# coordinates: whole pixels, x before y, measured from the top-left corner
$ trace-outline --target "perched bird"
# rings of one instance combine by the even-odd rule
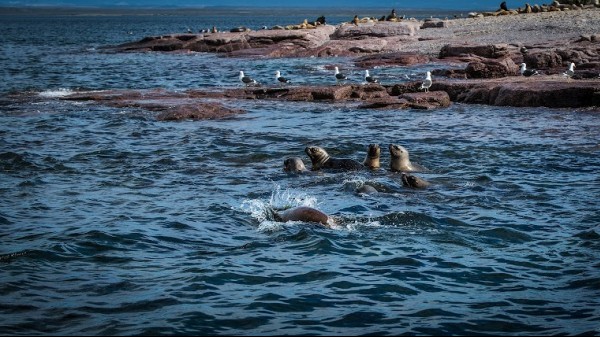
[[[239,73],[239,77],[240,81],[246,85],[246,86],[250,85],[254,85],[258,84],[258,82],[248,76],[245,76],[243,71],[240,71]]]
[[[528,77],[534,75],[538,75],[539,73],[537,70],[533,69],[527,69],[525,63],[521,63],[520,68],[520,72],[522,76]]]
[[[528,53],[528,49],[524,46],[521,46],[520,48],[520,52],[524,54]]]
[[[419,89],[424,89],[427,93],[432,84],[431,73],[432,72],[427,71],[426,73],[426,77],[421,86]]]
[[[369,71],[370,70],[365,70],[365,81],[368,83],[379,83],[377,78],[370,76]]]
[[[572,62],[571,62],[567,71],[563,73],[563,76],[566,76],[569,80],[574,74],[574,70],[575,64]]]
[[[336,65],[335,70],[335,76],[337,83],[338,83],[347,79],[346,75],[340,73],[338,68]]]
[[[280,71],[276,71],[276,80],[281,84],[290,83],[292,82],[288,79],[282,76],[281,77]]]

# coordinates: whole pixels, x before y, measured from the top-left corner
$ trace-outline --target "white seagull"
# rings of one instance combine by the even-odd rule
[[[254,85],[258,84],[258,82],[248,76],[245,76],[243,71],[240,71],[239,74],[239,80],[247,86],[252,84]]]
[[[540,73],[536,70],[532,69],[527,69],[525,63],[521,63],[520,68],[520,72],[522,76],[528,77],[533,75],[537,75]]]
[[[346,75],[340,73],[338,68],[336,65],[335,70],[335,77],[338,84],[339,82],[347,79]]]
[[[378,79],[374,77],[370,76],[369,71],[370,70],[365,70],[365,81],[368,83],[378,83]]]
[[[286,83],[290,83],[292,82],[288,79],[284,77],[282,77],[280,71],[276,71],[276,79],[279,83],[283,84]]]
[[[563,76],[566,76],[569,80],[574,74],[574,70],[575,64],[572,62],[571,62],[567,71],[563,73]]]
[[[425,89],[425,92],[429,92],[428,91],[432,84],[431,73],[432,72],[428,71],[426,73],[426,77],[421,86],[419,89]]]

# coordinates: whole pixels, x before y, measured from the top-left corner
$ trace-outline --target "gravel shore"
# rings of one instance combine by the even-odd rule
[[[511,15],[493,16],[478,18],[469,18],[449,19],[447,28],[427,28],[418,30],[418,38],[422,41],[406,42],[405,51],[412,51],[424,53],[433,56],[437,55],[442,47],[447,44],[489,44],[504,43],[528,46],[556,41],[560,44],[577,39],[583,35],[595,35],[600,37],[600,8],[591,9]]]

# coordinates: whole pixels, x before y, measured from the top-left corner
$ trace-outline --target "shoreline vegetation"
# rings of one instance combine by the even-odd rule
[[[223,107],[223,117],[233,114],[227,102],[236,99],[271,99],[295,101],[346,101],[365,109],[386,108],[434,109],[447,106],[455,102],[506,106],[592,108],[600,107],[600,8],[599,2],[574,0],[542,6],[525,4],[519,8],[484,12],[469,12],[468,17],[415,19],[401,16],[393,11],[380,19],[355,15],[346,22],[334,25],[318,20],[255,30],[244,27],[236,27],[228,31],[220,31],[217,27],[197,33],[189,32],[146,37],[141,40],[107,47],[106,52],[207,52],[229,57],[273,58],[296,57],[326,57],[343,56],[352,58],[357,69],[370,69],[382,66],[413,66],[431,63],[462,64],[464,69],[453,67],[432,70],[433,82],[427,93],[420,90],[421,81],[375,84],[351,84],[324,86],[280,86],[276,84],[261,86],[249,86],[218,91],[191,90],[185,94],[156,91],[152,109],[160,112],[162,120],[219,118],[220,111],[213,109],[208,113],[202,110],[207,101],[219,100]],[[144,107],[134,98],[141,93],[108,91],[104,94],[73,94],[62,99],[97,101],[102,104]],[[182,105],[164,106],[159,102],[181,95]],[[522,64],[526,64],[527,69],[537,69],[538,75],[524,77]],[[570,63],[574,63],[574,72],[567,74]]]

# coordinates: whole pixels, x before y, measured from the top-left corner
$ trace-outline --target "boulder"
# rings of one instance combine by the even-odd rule
[[[523,61],[527,64],[528,68],[551,68],[560,66],[562,63],[562,58],[556,51],[552,50],[542,50],[538,51],[530,52],[523,56]]]
[[[509,56],[502,59],[483,59],[477,62],[472,62],[467,65],[465,71],[467,78],[496,78],[509,76],[518,74],[519,68]]]
[[[439,58],[454,57],[470,55],[474,55],[486,58],[495,58],[504,57],[509,54],[509,46],[505,44],[473,45],[466,44],[462,45],[446,45],[440,50]]]

